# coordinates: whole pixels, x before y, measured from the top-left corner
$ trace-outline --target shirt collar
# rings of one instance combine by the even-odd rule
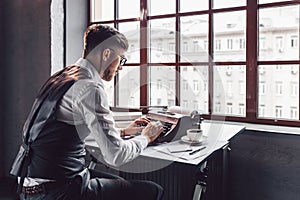
[[[98,72],[95,67],[94,67],[92,63],[90,63],[87,59],[81,58],[74,64],[81,67],[82,68],[86,69],[93,80],[102,84],[103,82]]]

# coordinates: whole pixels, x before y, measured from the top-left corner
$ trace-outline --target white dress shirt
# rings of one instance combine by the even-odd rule
[[[119,166],[136,158],[148,145],[148,137],[140,135],[128,140],[123,140],[120,136],[120,132],[116,128],[112,113],[109,109],[108,101],[103,82],[99,74],[91,63],[87,60],[81,58],[74,64],[87,70],[90,78],[76,81],[66,93],[63,97],[61,101],[56,114],[57,120],[73,125],[75,125],[80,138],[83,140],[90,135],[94,138],[101,152],[98,158],[100,160],[111,166]],[[45,179],[34,179],[27,177],[24,182],[24,186],[30,186],[44,182]]]

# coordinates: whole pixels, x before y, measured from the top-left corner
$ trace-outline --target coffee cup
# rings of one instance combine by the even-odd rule
[[[189,139],[189,140],[197,142],[198,140],[199,142],[203,134],[203,131],[200,129],[188,129],[187,132],[187,136]]]

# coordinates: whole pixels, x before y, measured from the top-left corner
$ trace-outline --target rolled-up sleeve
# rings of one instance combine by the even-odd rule
[[[148,145],[148,141],[147,137],[141,135],[129,140],[123,140],[120,136],[119,130],[115,129],[115,122],[112,114],[110,110],[108,105],[106,92],[104,90],[103,86],[94,82],[89,82],[84,84],[81,87],[80,91],[77,95],[76,102],[79,114],[82,118],[89,132],[96,142],[99,147],[103,160],[108,164],[114,166],[119,166],[128,162],[140,155],[144,148]]]

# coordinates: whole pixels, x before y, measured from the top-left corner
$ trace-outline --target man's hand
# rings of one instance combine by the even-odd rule
[[[141,136],[142,135],[143,135],[147,137],[148,137],[148,143],[150,143],[154,141],[160,134],[161,133],[163,132],[163,127],[161,123],[162,122],[156,121],[158,122],[150,123],[142,130]]]
[[[125,129],[123,130],[125,131],[124,135],[135,135],[140,132],[142,132],[142,130],[151,122],[148,119],[144,118],[139,118],[134,121]]]

